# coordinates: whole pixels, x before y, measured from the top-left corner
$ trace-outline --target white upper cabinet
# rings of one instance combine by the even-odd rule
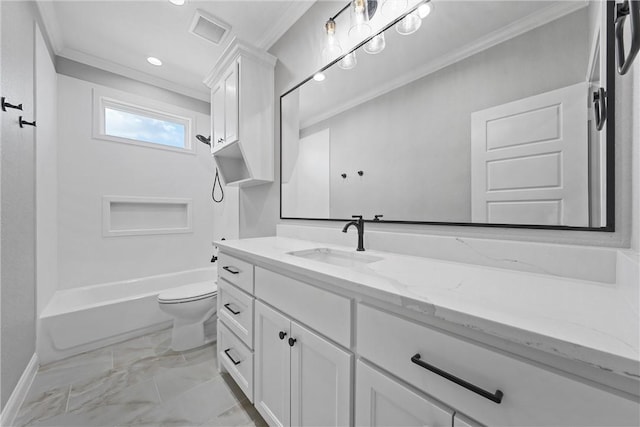
[[[235,39],[228,47],[218,63],[204,81],[211,89],[212,129],[211,150],[222,177],[226,185],[246,186],[272,182],[274,178],[274,72],[276,58],[269,54],[239,41]]]

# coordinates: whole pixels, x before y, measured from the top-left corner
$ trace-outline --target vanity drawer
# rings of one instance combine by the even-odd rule
[[[217,345],[218,351],[218,357],[221,362],[240,388],[246,395],[249,401],[253,403],[253,352],[247,347],[220,321],[218,321],[219,341]]]
[[[457,338],[440,331],[364,305],[359,304],[357,318],[358,354],[405,381],[457,410],[487,425],[534,425],[538,426],[561,425],[639,425],[639,405],[631,401],[516,359]],[[486,391],[492,394],[499,390],[504,393],[502,401],[498,404],[439,375],[412,361],[412,358],[427,363]],[[420,354],[419,360],[413,357]]]
[[[351,344],[351,300],[316,287],[256,266],[256,287],[255,296],[259,298],[284,312],[289,316],[307,325],[345,347],[349,348]]]
[[[253,348],[253,324],[254,298],[230,284],[221,278],[218,282],[218,318],[245,343],[248,347]]]
[[[253,265],[247,262],[220,252],[218,260],[218,276],[237,286],[247,292],[253,295],[254,287],[254,276]]]

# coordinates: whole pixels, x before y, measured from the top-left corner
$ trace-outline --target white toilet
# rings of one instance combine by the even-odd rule
[[[204,322],[216,313],[217,291],[217,284],[213,281],[209,281],[177,287],[167,290],[158,295],[158,301],[160,309],[174,318],[171,348],[176,351],[182,351],[198,347],[205,344]]]

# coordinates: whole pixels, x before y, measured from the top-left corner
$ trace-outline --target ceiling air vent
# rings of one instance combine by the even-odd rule
[[[199,9],[196,12],[190,28],[189,32],[208,41],[217,45],[221,44],[221,43],[231,29],[231,26]]]

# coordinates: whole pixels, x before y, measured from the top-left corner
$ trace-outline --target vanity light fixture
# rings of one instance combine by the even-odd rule
[[[355,51],[353,51],[343,57],[338,64],[339,67],[345,70],[349,70],[354,68],[357,64],[356,55]]]
[[[408,1],[406,0],[385,0],[381,7],[381,11],[383,15],[387,18],[395,18],[399,16],[406,9]]]
[[[363,49],[366,53],[371,54],[377,54],[383,51],[386,45],[384,32],[381,32],[364,45]]]
[[[326,44],[323,50],[323,58],[325,62],[330,62],[330,60],[338,56],[342,53],[342,49],[338,40],[335,34],[336,24],[334,18],[330,18],[325,24],[326,38]]]
[[[169,2],[177,6],[181,6],[184,5],[186,0],[169,0]]]
[[[326,77],[324,73],[322,72],[316,72],[313,77],[314,81],[320,82],[324,81]]]
[[[433,10],[433,6],[430,0],[426,0],[421,4],[411,13],[405,16],[402,20],[397,23],[395,27],[397,32],[402,35],[408,35],[413,33],[417,31],[420,27],[422,23],[422,19],[426,18]]]
[[[147,62],[148,62],[152,65],[156,66],[160,66],[162,65],[162,61],[159,59],[155,57],[151,57],[151,56],[147,58]]]
[[[432,12],[433,8],[431,1],[427,1],[423,3],[416,10],[420,18],[423,19],[425,18]]]
[[[417,31],[420,27],[422,23],[422,20],[416,10],[406,16],[395,25],[395,28],[398,33],[402,35],[408,35],[413,33]]]
[[[350,38],[360,40],[370,35],[371,29],[369,23],[368,0],[352,0],[350,7],[350,29],[348,33]]]

